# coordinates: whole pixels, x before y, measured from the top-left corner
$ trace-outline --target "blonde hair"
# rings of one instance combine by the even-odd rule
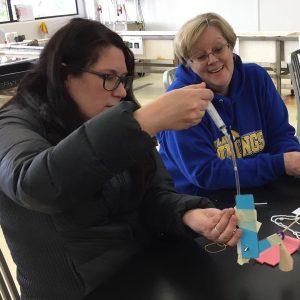
[[[223,36],[226,40],[231,48],[233,49],[235,45],[237,37],[232,27],[224,18],[219,15],[215,13],[205,13],[195,17],[186,22],[180,29],[176,35],[174,41],[174,48],[175,54],[182,64],[186,64],[188,59],[190,59],[192,49],[199,38],[202,34],[205,29],[209,26],[213,26],[220,30]]]

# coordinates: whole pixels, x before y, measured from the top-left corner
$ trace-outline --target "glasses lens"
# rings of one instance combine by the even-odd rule
[[[192,55],[192,59],[197,61],[201,63],[206,63],[208,61],[209,57],[211,54],[218,58],[222,56],[226,51],[229,47],[229,44],[225,44],[225,45],[218,47],[214,49],[212,49],[212,51],[208,53],[202,53],[194,56],[194,59]]]
[[[222,55],[228,47],[228,44],[226,44],[221,47],[217,48],[212,51],[213,55],[218,56]]]
[[[108,91],[112,91],[118,88],[118,87],[121,82],[126,90],[130,89],[133,80],[133,76],[130,76],[120,77],[116,75],[105,75],[104,80],[104,88]]]
[[[112,91],[117,88],[121,81],[121,80],[118,76],[114,75],[105,75],[104,80],[104,88],[108,91]]]

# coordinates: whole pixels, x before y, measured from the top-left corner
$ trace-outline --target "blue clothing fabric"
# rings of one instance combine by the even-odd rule
[[[249,187],[260,186],[276,179],[285,173],[283,153],[293,151],[300,151],[300,146],[298,140],[295,136],[295,130],[288,122],[288,112],[269,75],[262,67],[252,63],[243,64],[239,56],[235,55],[233,76],[230,85],[228,95],[222,96],[215,94],[212,102],[226,125],[228,133],[230,133],[234,144],[241,187]],[[212,121],[211,117],[206,113],[199,124],[186,130],[175,131],[171,130],[159,132],[157,137],[160,145],[160,154],[168,170],[174,179],[176,188],[180,192],[195,195],[209,195],[209,191],[218,189],[235,187],[235,180],[230,148],[225,138]],[[201,78],[188,67],[179,64],[176,74],[176,80],[169,86],[168,91],[188,85],[202,82]]]

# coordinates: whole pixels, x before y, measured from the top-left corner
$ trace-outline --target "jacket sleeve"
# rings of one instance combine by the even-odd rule
[[[150,136],[142,131],[137,121],[132,117],[132,113],[136,106],[129,102],[121,102],[120,104],[102,113],[85,123],[55,146],[51,145],[41,133],[40,125],[26,110],[2,110],[0,114],[0,189],[11,199],[28,208],[49,213],[58,212],[94,195],[99,187],[115,175],[126,169],[140,159],[155,146]]]
[[[166,131],[159,134],[159,140],[161,144],[161,153],[167,167],[171,165],[179,171],[186,179],[190,183],[202,189],[206,189],[235,188],[235,178],[231,159],[220,159],[217,155],[213,142],[215,142],[211,134],[211,123],[205,115],[200,124],[187,130],[179,131]],[[265,76],[264,88],[261,98],[267,130],[264,134],[266,142],[264,153],[259,153],[256,157],[240,158],[237,160],[240,182],[242,187],[248,187],[259,186],[271,181],[275,180],[280,176],[285,174],[283,153],[290,151],[300,151],[299,143],[296,137],[294,128],[288,124],[288,115],[287,110],[282,100],[278,94],[269,76]]]
[[[155,233],[159,235],[188,234],[193,237],[197,235],[190,230],[190,229],[183,225],[182,218],[186,211],[197,208],[205,208],[214,207],[214,205],[210,202],[208,198],[203,197],[179,194],[175,191],[172,179],[165,168],[158,153],[155,150],[157,165],[157,169],[150,186],[145,194],[142,209],[141,207],[141,212],[144,223]]]

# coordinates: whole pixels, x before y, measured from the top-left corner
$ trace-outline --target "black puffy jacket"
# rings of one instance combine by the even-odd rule
[[[182,214],[189,209],[197,207],[208,207],[212,204],[205,198],[177,194],[156,152],[157,168],[145,192],[137,195],[133,186],[132,179],[128,170],[135,164],[145,158],[145,154],[156,150],[152,139],[147,133],[143,132],[131,113],[137,108],[134,103],[124,101],[88,121],[54,146],[48,141],[45,125],[33,116],[29,110],[12,105],[0,110],[0,222],[13,258],[17,266],[17,275],[22,293],[22,299],[72,300],[81,299],[115,271],[138,251],[142,240],[148,240],[149,232],[153,236],[165,234],[185,234],[185,228],[181,222]]]

